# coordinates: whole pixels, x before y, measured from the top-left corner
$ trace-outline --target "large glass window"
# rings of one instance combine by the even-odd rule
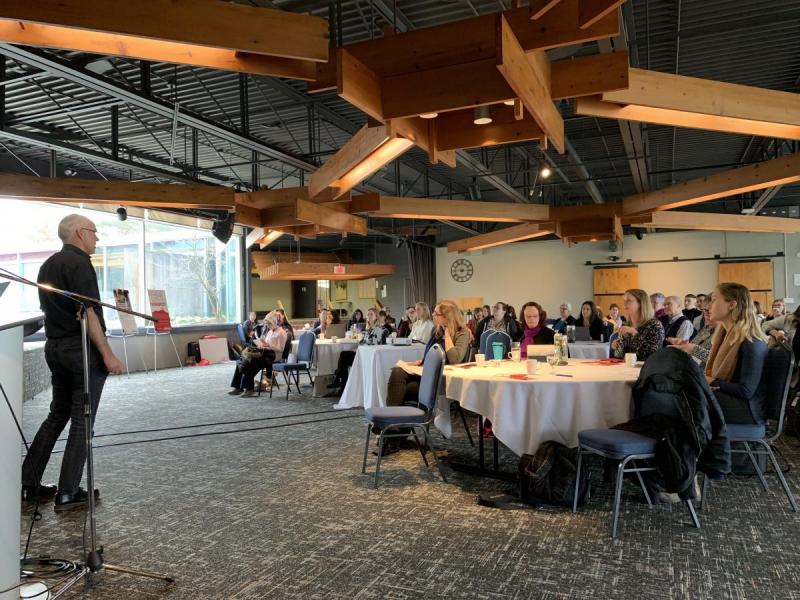
[[[92,261],[98,276],[101,300],[113,304],[113,290],[118,287],[128,289],[133,310],[146,313],[150,311],[147,289],[165,290],[173,326],[232,322],[239,321],[241,301],[239,239],[235,234],[226,245],[221,243],[207,229],[172,225],[130,217],[124,222],[107,213],[39,203],[2,200],[4,214],[14,217],[0,220],[0,267],[35,281],[42,263],[63,245],[57,236],[58,222],[69,213],[78,212],[93,220],[97,225],[99,240]],[[0,309],[5,314],[21,312],[36,312],[39,308],[38,291],[34,288],[12,283],[0,299]],[[112,330],[121,326],[116,311],[105,309],[106,324]]]

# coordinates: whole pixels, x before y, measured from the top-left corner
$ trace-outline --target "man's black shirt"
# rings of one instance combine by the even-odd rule
[[[40,268],[37,281],[64,290],[73,292],[93,298],[99,298],[97,276],[91,262],[90,256],[77,247],[70,244],[64,244],[61,250],[46,260]],[[79,306],[76,302],[60,295],[39,290],[40,305],[45,317],[45,332],[47,338],[54,339],[81,335],[80,322],[77,318]],[[93,307],[104,332],[106,328],[101,307]]]

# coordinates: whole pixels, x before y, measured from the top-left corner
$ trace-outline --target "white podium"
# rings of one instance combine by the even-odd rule
[[[0,464],[0,544],[0,590],[17,585],[20,581],[21,471],[21,455],[22,441],[13,419],[4,400],[0,396],[0,456],[4,457]],[[31,326],[43,320],[43,316],[39,314],[32,316],[3,317],[0,323],[0,381],[10,401],[18,420],[22,421],[23,366],[23,332],[27,324]],[[18,600],[20,596],[19,589],[14,589],[0,595],[0,600]]]

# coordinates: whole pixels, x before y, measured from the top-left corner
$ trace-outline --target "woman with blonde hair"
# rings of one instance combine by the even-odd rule
[[[767,340],[758,323],[748,288],[740,283],[719,283],[712,295],[710,313],[717,325],[705,370],[706,378],[714,391],[727,423],[763,423],[763,399],[758,391],[767,352]]]
[[[429,341],[435,327],[428,305],[422,301],[415,304],[415,308],[416,319],[413,324],[409,337],[413,341],[421,342],[426,344]]]
[[[279,314],[273,311],[266,315],[263,321],[265,328],[261,336],[255,339],[253,346],[244,349],[240,358],[237,362],[236,370],[232,379],[229,395],[241,395],[241,397],[250,397],[256,395],[254,380],[259,371],[266,368],[270,369],[277,356],[282,356],[287,343],[288,335],[284,328],[280,326]]]
[[[624,308],[629,325],[622,325],[618,331],[619,337],[611,343],[612,355],[620,359],[627,353],[636,353],[638,360],[643,361],[663,347],[665,336],[663,325],[654,315],[654,308],[646,291],[639,289],[628,289],[624,295]]]

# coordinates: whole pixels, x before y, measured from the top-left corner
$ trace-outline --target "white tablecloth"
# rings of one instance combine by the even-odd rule
[[[591,361],[571,360],[568,366],[556,367],[554,373],[548,364],[541,365],[537,375],[525,380],[510,379],[510,374],[525,374],[525,362],[501,361],[499,366],[461,368],[454,366],[445,368],[447,398],[458,401],[466,409],[491,419],[495,436],[518,455],[534,453],[543,441],[555,440],[571,448],[578,445],[578,432],[585,429],[610,427],[630,419],[631,411],[631,389],[639,374],[639,368],[627,368],[624,363],[611,365],[588,364]],[[570,375],[574,377],[562,377],[555,374]],[[449,421],[449,411],[445,411],[446,417]],[[442,415],[437,415],[438,422]]]
[[[349,375],[347,384],[336,408],[347,408],[385,406],[386,400],[388,381],[391,370],[396,364],[398,360],[410,361],[421,360],[423,355],[425,346],[421,344],[414,344],[406,346],[394,346],[390,345],[376,346],[360,345]]]
[[[345,350],[355,350],[359,342],[341,339],[334,343],[329,339],[319,339],[315,341],[314,356],[314,363],[317,375],[331,375],[335,372],[341,352]],[[295,340],[292,343],[292,352],[296,353],[299,345],[299,341]]]
[[[609,357],[610,346],[608,342],[574,342],[568,344],[569,357],[579,359],[600,359]]]

